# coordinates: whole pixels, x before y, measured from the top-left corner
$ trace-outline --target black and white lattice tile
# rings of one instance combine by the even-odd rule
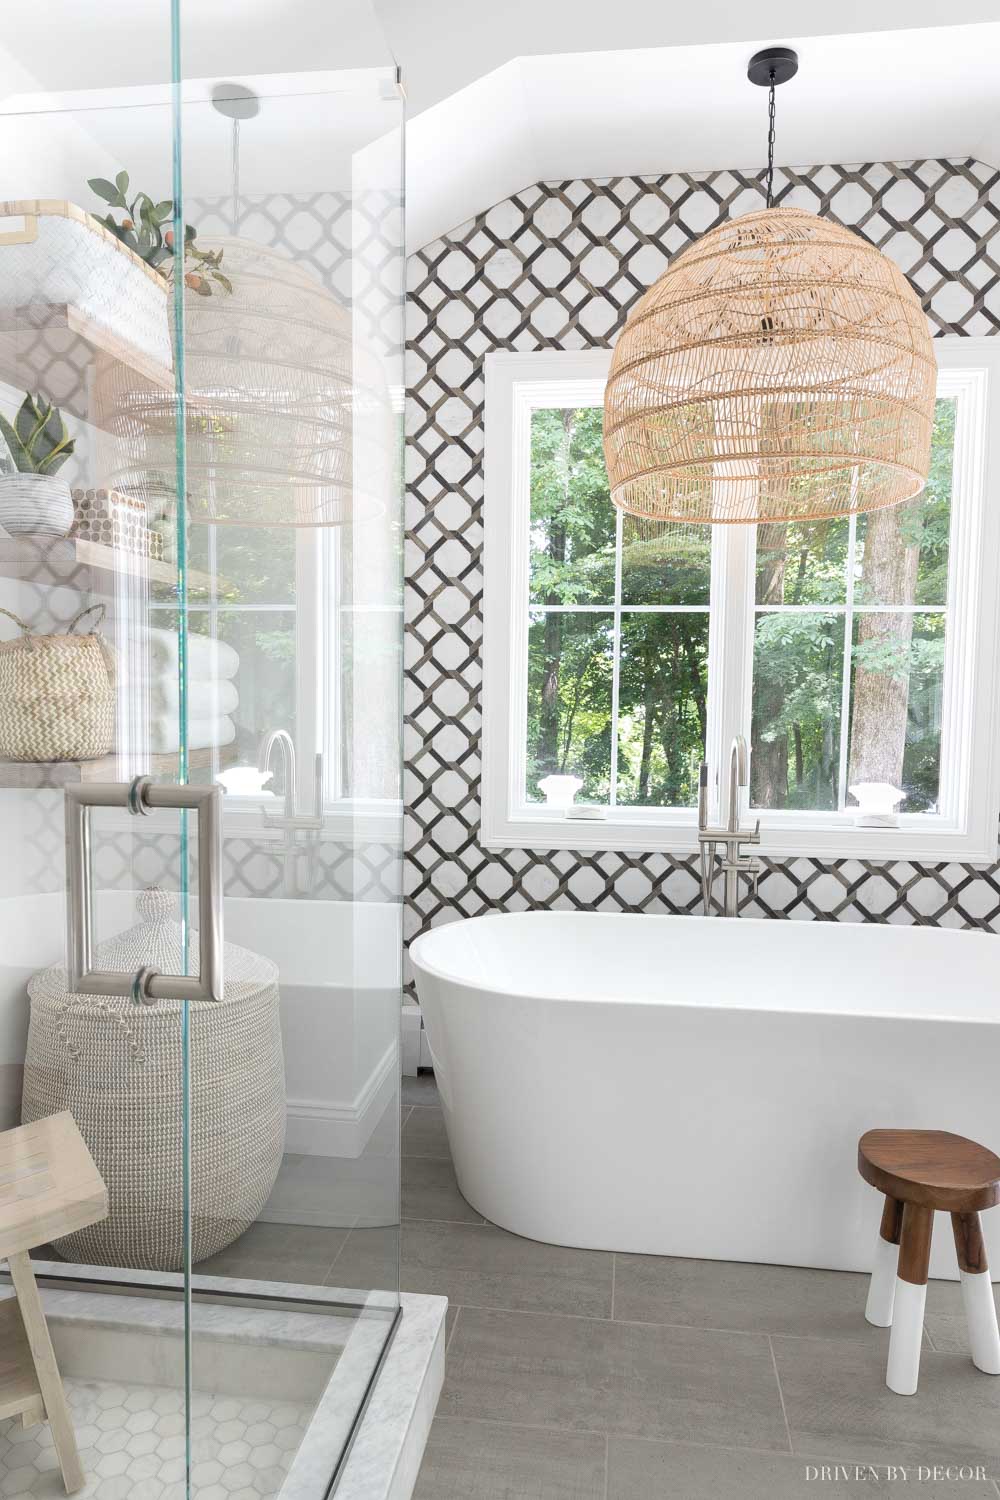
[[[492,350],[609,347],[634,303],[680,250],[715,224],[761,204],[760,178],[727,170],[708,174],[541,183],[527,188],[414,254],[408,264],[407,346],[405,796],[407,937],[432,924],[488,911],[544,907],[683,912],[699,909],[696,861],[663,855],[482,850],[479,832],[484,356]],[[776,174],[778,201],[809,208],[854,228],[896,261],[915,286],[936,332],[983,336],[1000,330],[1000,171],[971,159],[789,169]],[[755,903],[746,892],[745,910],[776,918],[919,923],[1000,928],[1000,867],[799,860],[767,861]]]

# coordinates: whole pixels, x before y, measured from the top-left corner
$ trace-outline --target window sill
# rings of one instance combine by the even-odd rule
[[[361,799],[345,800],[324,807],[322,827],[316,831],[321,841],[351,843],[382,843],[392,846],[401,844],[402,807],[399,803]],[[287,830],[271,819],[283,817],[284,807],[283,798],[274,795],[246,796],[227,794],[224,800],[223,829],[225,837],[247,837],[261,842],[284,841]]]
[[[761,840],[755,851],[767,858],[809,858],[824,861],[851,859],[885,862],[914,861],[934,863],[994,863],[998,854],[997,829],[991,823],[971,830],[914,816],[892,829],[857,828],[849,816],[826,815],[810,820],[800,814],[774,814],[761,816]],[[644,821],[621,815],[600,820],[575,820],[543,813],[494,820],[484,815],[480,843],[485,849],[566,849],[578,852],[619,851],[633,853],[667,853],[689,856],[698,852],[697,829],[693,814],[682,813]],[[757,815],[744,816],[744,826],[751,826]]]

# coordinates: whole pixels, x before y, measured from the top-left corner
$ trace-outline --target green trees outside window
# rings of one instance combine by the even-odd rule
[[[697,798],[697,766],[704,748],[710,684],[709,625],[712,528],[679,526],[648,535],[634,522],[618,519],[610,501],[603,457],[600,407],[534,410],[531,427],[531,514],[526,796],[529,802],[544,801],[537,782],[554,773],[581,777],[579,800],[654,808],[694,806]],[[934,810],[938,794],[955,401],[938,401],[931,478],[923,494],[902,507],[837,521],[761,526],[757,533],[753,635],[752,804],[764,808],[836,809],[850,804],[850,784],[885,780],[905,790],[904,811]]]

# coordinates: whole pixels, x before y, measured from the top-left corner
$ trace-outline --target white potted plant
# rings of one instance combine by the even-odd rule
[[[57,471],[75,449],[60,411],[40,396],[28,392],[12,424],[0,414],[0,431],[8,449],[13,470],[0,473],[0,524],[10,535],[31,534],[64,537],[73,526],[74,508],[69,483],[57,476]]]

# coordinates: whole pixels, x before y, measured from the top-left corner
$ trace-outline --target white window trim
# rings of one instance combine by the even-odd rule
[[[1000,590],[1000,337],[935,339],[941,393],[963,396],[955,442],[955,488],[964,498],[953,520],[949,564],[949,607],[942,731],[942,782],[949,800],[938,815],[903,815],[896,830],[856,829],[851,812],[760,811],[762,852],[768,856],[982,862],[996,859],[1000,792],[998,697],[997,595]],[[526,681],[529,579],[530,476],[526,462],[533,408],[592,403],[608,377],[610,350],[493,353],[486,357],[482,842],[484,847],[693,853],[697,847],[695,811],[618,808],[598,822],[572,820],[521,804],[526,752]],[[706,754],[713,774],[724,763],[733,734],[748,727],[752,674],[752,635],[744,626],[753,599],[754,535],[747,526],[722,527],[713,554],[710,649],[730,639],[710,695]],[[967,747],[952,774],[957,747]]]
[[[402,801],[351,796],[342,790],[340,649],[343,606],[337,604],[337,575],[341,562],[341,542],[338,530],[302,529],[295,536],[295,597],[290,603],[278,605],[252,603],[239,607],[246,613],[281,612],[295,616],[296,770],[296,813],[301,816],[315,815],[315,755],[324,754],[320,840],[352,845],[378,843],[401,847]],[[243,837],[263,844],[284,842],[287,831],[266,820],[264,815],[281,816],[285,798],[270,792],[239,794],[227,791],[224,801],[224,838]],[[217,615],[236,612],[213,593],[207,602],[199,601],[191,612],[208,614],[213,625]],[[214,536],[210,540],[210,577],[217,579]],[[176,609],[176,604],[160,600],[151,608],[160,612]],[[402,615],[402,604],[378,606],[379,611]],[[132,826],[127,816],[120,827]]]

